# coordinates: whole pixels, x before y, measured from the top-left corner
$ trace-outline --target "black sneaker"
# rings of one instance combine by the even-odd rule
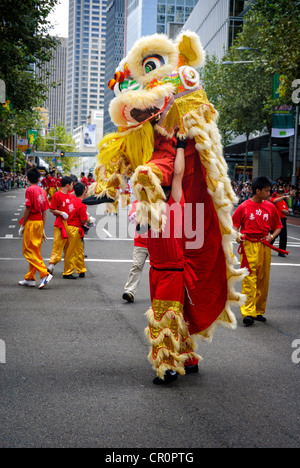
[[[254,324],[254,320],[253,317],[249,316],[245,316],[247,317],[244,317],[243,321],[244,325],[249,326],[253,325]]]
[[[188,366],[184,366],[185,370],[185,373],[188,374],[198,373],[199,372],[199,368],[198,364],[196,365]]]
[[[86,274],[85,276],[85,273],[80,273],[79,276],[79,278],[85,278]]]
[[[153,380],[153,384],[158,385],[167,385],[177,380],[178,376],[176,372],[175,373],[172,371],[168,370],[165,374],[164,379],[157,377]]]
[[[254,317],[254,320],[265,323],[267,320],[263,315],[259,315],[256,317]]]
[[[78,278],[72,274],[68,275],[63,275],[63,278],[66,279],[74,280]]]
[[[133,294],[129,293],[127,293],[125,292],[122,297],[123,299],[129,303],[133,303],[134,302],[134,298]]]

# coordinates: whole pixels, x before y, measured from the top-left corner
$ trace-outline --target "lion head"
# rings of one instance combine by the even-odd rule
[[[144,37],[137,42],[126,58],[122,60],[113,78],[109,83],[109,87],[114,91],[115,96],[110,105],[110,116],[115,125],[119,127],[119,134],[135,129],[149,121],[159,122],[161,116],[172,108],[176,98],[202,89],[197,68],[203,64],[205,57],[205,53],[200,42],[198,35],[192,32],[186,31],[181,34],[175,42],[162,35],[156,34],[152,36]],[[178,114],[177,128],[181,127],[180,116]]]

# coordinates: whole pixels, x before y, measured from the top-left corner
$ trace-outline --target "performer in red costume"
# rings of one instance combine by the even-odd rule
[[[152,231],[148,239],[148,248],[151,266],[150,275],[150,290],[152,306],[147,313],[149,323],[146,334],[151,345],[149,359],[157,374],[153,382],[158,385],[170,383],[177,379],[177,373],[185,374],[186,369],[198,370],[198,361],[200,357],[194,352],[196,346],[193,340],[189,335],[187,323],[185,322],[183,309],[185,301],[185,296],[190,297],[190,291],[195,288],[194,282],[198,280],[190,264],[185,260],[184,251],[183,225],[185,198],[183,192],[182,183],[185,170],[185,157],[184,152],[185,142],[179,139],[174,165],[174,174],[171,187],[164,187],[167,204],[167,222],[164,230],[156,235]]]

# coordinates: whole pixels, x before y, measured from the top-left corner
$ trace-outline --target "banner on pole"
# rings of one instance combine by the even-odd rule
[[[284,138],[289,137],[294,135],[294,110],[292,105],[283,105],[281,106],[275,106],[273,111],[272,122],[272,137],[280,138]],[[281,90],[284,86],[285,79],[284,75],[275,74],[273,78],[273,100],[280,98],[281,94]]]

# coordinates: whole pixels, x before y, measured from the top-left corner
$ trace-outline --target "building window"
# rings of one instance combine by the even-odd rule
[[[230,0],[230,16],[232,17],[236,17],[240,16],[244,9],[245,0]]]

